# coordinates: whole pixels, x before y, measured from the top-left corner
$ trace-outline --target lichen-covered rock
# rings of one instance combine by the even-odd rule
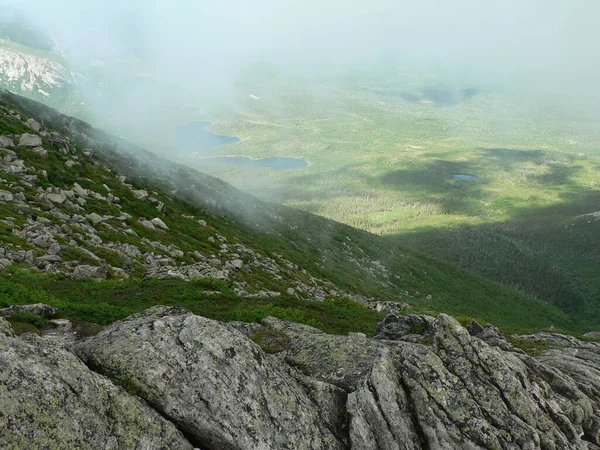
[[[326,335],[304,326],[270,319],[264,325],[283,331],[292,338],[288,348],[280,357],[303,372],[303,376],[341,386],[348,395],[344,409],[349,418],[348,439],[351,448],[376,449],[579,449],[595,448],[599,444],[600,420],[598,415],[600,400],[600,344],[581,342],[571,337],[547,334],[536,335],[536,339],[545,339],[555,347],[536,359],[521,353],[505,351],[469,334],[456,320],[442,314],[433,323],[426,319],[428,345],[390,340],[352,340],[347,337]],[[500,339],[491,327],[486,327],[490,334]],[[387,320],[383,326],[400,322]],[[413,322],[411,317],[404,322]]]
[[[24,313],[31,314],[48,318],[54,316],[58,315],[58,309],[46,304],[40,303],[35,304],[23,305],[16,305],[9,307],[0,309],[0,316],[3,316],[9,318],[16,313]]]
[[[106,279],[108,270],[106,266],[99,266],[82,265],[75,267],[71,276],[74,279],[91,279],[89,278],[98,279]]]
[[[75,346],[76,352],[86,362],[114,379],[133,383],[140,396],[204,447],[212,449],[330,449],[342,448],[340,443],[324,424],[318,410],[300,384],[268,358],[259,347],[237,330],[221,323],[194,315],[180,308],[156,307],[109,326],[99,334]]]
[[[15,337],[5,319],[0,318],[0,448],[17,450],[26,449],[158,449],[167,448],[189,450],[193,447],[174,426],[149,407],[106,378],[91,371],[74,355],[58,344],[30,335],[27,340]]]
[[[307,326],[282,321],[275,318],[263,319],[263,324],[283,332],[291,338],[285,354],[285,359],[287,363],[304,373],[321,381],[327,382],[347,391],[352,391],[370,371],[374,363],[379,358],[384,347],[377,341],[356,336],[339,336],[326,334]]]
[[[0,317],[0,337],[14,337],[15,335],[13,330],[10,324],[7,320],[2,317]]]
[[[0,148],[9,147],[14,147],[14,143],[13,139],[7,136],[0,136]]]
[[[412,315],[400,316],[391,314],[378,324],[376,331],[376,339],[397,340],[409,334],[422,334],[435,319],[433,317],[425,315]]]
[[[30,147],[37,147],[42,145],[42,141],[40,137],[40,136],[27,133],[25,133],[20,137],[19,142],[19,146]]]

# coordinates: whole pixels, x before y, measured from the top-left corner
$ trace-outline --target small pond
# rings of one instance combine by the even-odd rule
[[[459,181],[467,181],[474,180],[478,178],[476,175],[467,174],[459,173],[453,173],[451,174],[454,180]]]
[[[224,145],[234,144],[240,141],[239,137],[226,136],[213,133],[206,130],[210,123],[206,121],[201,121],[197,122],[193,122],[177,128],[174,135],[174,145],[185,152],[198,152],[202,154],[210,154],[208,151]]]
[[[201,163],[235,166],[240,167],[263,168],[290,169],[296,169],[309,166],[308,162],[299,158],[291,157],[274,157],[259,159],[255,159],[243,156],[217,156],[215,157],[207,157],[198,159],[203,162]]]

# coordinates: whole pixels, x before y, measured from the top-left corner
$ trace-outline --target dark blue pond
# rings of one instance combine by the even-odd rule
[[[213,153],[209,151],[221,146],[232,144],[239,142],[239,138],[235,137],[220,135],[205,130],[211,122],[203,121],[198,122],[193,122],[177,128],[174,137],[174,143],[177,148],[186,152],[196,152],[207,155]]]
[[[459,173],[453,173],[451,174],[454,180],[459,181],[468,181],[477,179],[477,176],[475,175]]]
[[[201,159],[202,163],[235,166],[240,167],[263,168],[290,169],[296,169],[306,167],[310,164],[308,162],[298,158],[288,157],[275,157],[260,159],[254,159],[243,156],[221,157],[209,157]]]

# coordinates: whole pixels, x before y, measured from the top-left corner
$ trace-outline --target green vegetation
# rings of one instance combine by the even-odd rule
[[[360,331],[372,336],[378,323],[384,315],[368,309],[353,301],[336,299],[319,302],[298,299],[293,297],[240,299],[219,280],[200,280],[194,283],[176,280],[163,281],[153,280],[145,281],[135,280],[77,281],[55,276],[37,274],[26,270],[6,270],[0,280],[0,307],[38,302],[43,302],[60,309],[64,316],[72,320],[92,322],[105,325],[155,305],[182,306],[199,315],[223,321],[235,320],[251,322],[258,322],[268,316],[275,316],[279,318],[312,325],[329,333],[345,334],[350,331]]]
[[[12,314],[10,319],[15,322],[22,323],[28,323],[33,325],[39,329],[43,328],[48,325],[48,321],[45,317],[29,313],[21,312],[16,313]]]
[[[105,325],[155,305],[182,306],[199,315],[223,321],[235,320],[250,322],[258,322],[268,316],[310,325],[329,333],[345,334],[351,331],[363,332],[370,336],[374,335],[376,325],[386,315],[369,309],[354,301],[346,299],[333,299],[317,302],[284,295],[276,298],[257,298],[247,299],[237,297],[224,282],[210,279],[188,282],[177,280],[161,280],[117,279],[100,282],[92,281],[74,280],[61,276],[40,274],[24,269],[5,270],[0,281],[0,307],[41,302],[59,308],[66,318]],[[548,327],[542,325],[548,312],[543,306],[526,317],[511,314],[496,307],[495,314],[502,330],[507,333],[538,331]],[[569,325],[561,328],[567,331],[578,331],[556,310],[555,323],[563,322]],[[421,312],[435,314],[440,311],[412,308],[406,313]],[[465,318],[464,323],[468,324],[473,319]],[[487,302],[491,308],[495,302]]]
[[[122,380],[121,381],[121,386],[130,394],[135,396],[138,395],[141,389],[135,380],[131,378],[127,378]]]
[[[270,329],[262,328],[250,338],[261,347],[263,351],[270,354],[279,353],[285,350],[292,339],[284,333],[275,329]]]
[[[510,336],[509,341],[513,347],[520,349],[531,356],[538,356],[551,347],[550,343],[546,341],[542,340],[534,339],[525,339],[514,336]]]
[[[213,132],[240,137],[242,142],[222,148],[221,154],[238,154],[252,157],[301,156],[311,162],[311,167],[299,170],[254,169],[222,166],[203,166],[196,160],[183,160],[261,197],[315,213],[379,235],[460,266],[526,295],[560,307],[585,328],[596,329],[600,326],[599,286],[600,282],[600,231],[595,216],[586,215],[597,211],[600,198],[598,178],[600,132],[591,112],[560,107],[567,100],[556,95],[537,97],[518,91],[479,90],[458,80],[454,86],[424,85],[421,80],[404,73],[401,79],[379,74],[321,83],[305,84],[278,79],[265,83],[259,78],[246,80],[240,93],[241,106],[210,110]],[[479,177],[472,181],[454,181],[450,173],[471,173]],[[242,99],[241,91],[260,95],[260,100]]]

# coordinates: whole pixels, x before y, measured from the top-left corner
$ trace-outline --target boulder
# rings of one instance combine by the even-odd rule
[[[25,133],[20,136],[19,142],[19,146],[26,147],[37,147],[42,146],[42,140],[40,136],[27,133]]]
[[[147,191],[145,190],[133,190],[132,192],[135,198],[136,199],[142,201],[146,201],[149,199],[149,195]]]
[[[4,169],[7,173],[16,174],[21,174],[27,172],[28,170],[23,160],[18,159],[13,161]]]
[[[193,281],[194,280],[210,278],[215,279],[219,279],[224,280],[229,278],[229,274],[228,270],[219,269],[210,264],[202,262],[199,262],[194,264],[181,267],[181,271],[185,274],[188,279]]]
[[[8,202],[12,202],[14,200],[14,196],[11,192],[2,190],[0,190],[0,201]]]
[[[242,260],[240,259],[236,259],[229,261],[230,265],[236,269],[240,270],[241,269],[242,269],[244,264]]]
[[[80,196],[86,197],[88,196],[90,192],[89,189],[85,189],[80,185],[78,183],[74,183],[73,190],[76,194]]]
[[[44,194],[45,198],[53,203],[61,204],[65,203],[68,197],[66,192],[60,189],[56,189],[51,192],[46,193]]]
[[[141,224],[143,226],[148,229],[155,229],[153,222],[145,219],[139,219],[139,221]]]
[[[41,248],[48,248],[52,246],[52,245],[57,242],[55,241],[53,236],[48,234],[42,234],[32,239],[31,240],[30,242],[34,245]]]
[[[106,279],[107,275],[107,266],[99,266],[81,265],[76,267],[75,268],[70,276],[74,279]]]
[[[166,225],[164,221],[163,221],[159,218],[155,218],[151,220],[151,223],[155,226],[160,228],[164,230],[169,230],[168,226]]]
[[[25,121],[25,125],[31,129],[36,132],[39,132],[41,129],[41,125],[34,119],[31,118]]]
[[[72,353],[59,344],[30,335],[26,340],[15,337],[6,319],[0,318],[0,448],[11,449],[71,448],[102,449],[114,449],[129,448],[133,449],[166,448],[192,450],[193,447],[176,427],[138,399],[100,375],[91,371]]]
[[[32,149],[31,151],[44,158],[47,158],[48,156],[48,151],[42,147],[40,146]]]
[[[75,351],[84,361],[115,380],[134,380],[138,394],[157,410],[205,448],[226,449],[341,449],[342,445],[324,425],[319,410],[306,393],[303,387],[247,337],[233,328],[218,322],[194,315],[180,308],[156,307],[105,328],[97,335],[75,345]]]
[[[14,147],[14,143],[13,139],[12,139],[7,136],[0,136],[0,148],[9,148]]]
[[[25,313],[48,318],[54,316],[58,315],[58,310],[55,308],[49,305],[41,303],[36,304],[22,305],[17,305],[1,309],[0,310],[0,316],[5,316],[3,317],[9,318],[16,313]]]
[[[94,212],[91,213],[86,215],[85,217],[95,224],[98,224],[104,221],[104,218],[98,214]]]

